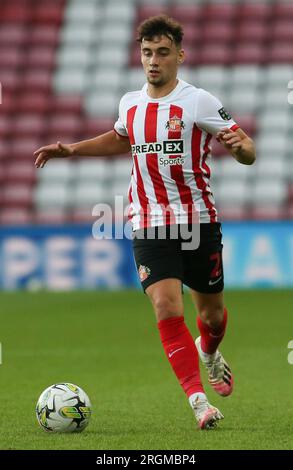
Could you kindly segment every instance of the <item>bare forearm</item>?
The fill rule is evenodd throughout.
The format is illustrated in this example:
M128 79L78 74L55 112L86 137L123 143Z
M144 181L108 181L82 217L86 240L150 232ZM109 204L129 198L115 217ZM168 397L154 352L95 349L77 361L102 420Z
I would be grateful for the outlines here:
M252 139L248 138L246 138L243 142L242 140L242 145L240 149L233 150L232 148L231 153L238 162L243 164L250 165L254 163L256 158L256 152L254 143Z
M120 139L113 130L92 139L82 141L75 143L69 145L73 151L73 156L109 156L122 154L130 152L130 145L128 139Z

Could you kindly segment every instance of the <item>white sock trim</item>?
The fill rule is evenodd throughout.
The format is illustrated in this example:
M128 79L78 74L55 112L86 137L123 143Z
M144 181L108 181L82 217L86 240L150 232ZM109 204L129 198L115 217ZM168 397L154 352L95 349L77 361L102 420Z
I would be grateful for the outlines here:
M193 404L197 399L202 400L207 400L207 398L205 394L201 392L196 392L198 393L195 393L189 396L189 402L191 407L193 407Z
M199 340L197 345L198 347L201 359L205 362L210 362L214 360L216 358L218 350L217 350L212 354L207 353L202 350L201 344L201 340Z

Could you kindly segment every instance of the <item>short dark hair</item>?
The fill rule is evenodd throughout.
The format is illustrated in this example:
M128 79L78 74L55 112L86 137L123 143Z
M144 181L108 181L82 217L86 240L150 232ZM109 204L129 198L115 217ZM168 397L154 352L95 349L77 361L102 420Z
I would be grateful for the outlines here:
M149 18L145 20L138 26L137 30L138 34L137 41L141 43L144 39L148 40L152 40L155 36L159 36L163 35L167 37L174 42L176 46L181 46L182 41L184 33L182 25L174 19L165 15L157 15Z

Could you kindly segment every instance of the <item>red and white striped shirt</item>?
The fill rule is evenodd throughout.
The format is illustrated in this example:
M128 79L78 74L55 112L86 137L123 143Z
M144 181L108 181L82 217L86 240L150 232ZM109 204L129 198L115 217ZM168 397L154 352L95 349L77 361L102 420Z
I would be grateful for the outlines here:
M214 198L210 188L210 170L208 165L210 158L210 140L218 131L226 127L236 130L238 126L225 110L221 102L207 91L195 87L179 79L176 88L168 95L155 100L147 94L147 83L141 90L127 93L122 97L119 107L119 117L114 126L114 130L122 137L128 137L132 147L133 167L129 189L129 198L130 206L129 215L132 221L134 230L144 227L192 222L206 223L218 221Z

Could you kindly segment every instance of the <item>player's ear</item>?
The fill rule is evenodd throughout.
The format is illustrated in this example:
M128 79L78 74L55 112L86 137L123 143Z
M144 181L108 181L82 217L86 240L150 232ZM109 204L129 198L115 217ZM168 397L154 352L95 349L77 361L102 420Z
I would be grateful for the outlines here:
M182 48L179 52L177 61L178 65L182 64L184 62L185 58L185 53L183 49Z

